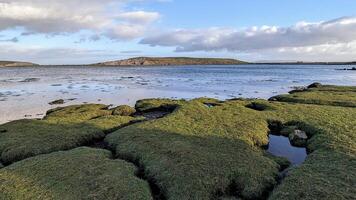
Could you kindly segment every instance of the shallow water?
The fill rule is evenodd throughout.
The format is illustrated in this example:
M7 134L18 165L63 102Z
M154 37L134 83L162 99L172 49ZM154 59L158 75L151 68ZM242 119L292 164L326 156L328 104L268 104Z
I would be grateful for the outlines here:
M300 147L296 147L292 146L290 142L288 137L272 135L270 133L269 138L269 145L267 151L271 153L273 155L286 158L290 161L293 166L296 166L302 164L305 160L307 156L307 153L306 148Z
M194 66L172 67L103 67L69 66L31 67L21 68L17 67L9 68L0 68L0 124L9 121L22 118L41 118L45 111L58 105L48 106L48 102L59 99L67 100L65 105L84 103L124 104L133 105L139 99L160 97L189 99L203 96L221 99L221 100L238 97L257 98L268 98L274 95L288 92L294 86L304 86L314 82L320 82L325 84L356 85L356 71L337 71L336 68L345 68L349 66L297 65L240 65L238 66Z

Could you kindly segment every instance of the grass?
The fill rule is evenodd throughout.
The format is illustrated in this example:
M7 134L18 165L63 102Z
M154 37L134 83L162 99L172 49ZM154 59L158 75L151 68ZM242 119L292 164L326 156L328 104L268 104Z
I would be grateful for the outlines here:
M120 189L112 193L108 192L117 185L140 192L146 188L138 183L126 186L122 181L132 181L133 171L127 172L116 177L112 175L114 169L101 168L105 163L101 157L90 156L90 162L85 162L86 154L78 152L102 152L108 161L110 153L102 150L82 149L37 156L36 155L61 150L74 148L97 137L105 140L114 151L116 157L133 162L143 168L145 177L156 184L167 199L286 199L354 199L356 178L356 108L351 106L356 87L319 86L289 95L299 95L300 99L286 102L244 99L237 99L224 102L213 99L200 98L189 101L162 99L152 99L137 101L136 110L140 113L154 110L173 111L162 118L124 126L143 118L116 115L104 105L94 105L72 106L49 111L44 120L20 120L0 126L0 140L1 162L6 163L23 159L27 157L34 157L15 163L0 170L0 179L6 180L5 184L0 183L0 188L16 199L17 195L32 197L31 195L64 195L91 194L85 190L92 184L73 184L82 179L86 182L88 177L95 178L104 173L109 173L103 180L105 186L100 186L92 194L99 199L117 199L117 195L122 194ZM309 138L307 144L308 158L301 166L291 168L286 178L278 185L277 178L280 172L290 164L284 159L275 157L265 152L262 147L268 145L268 133L271 128L279 128L287 137L290 127L305 131ZM75 159L63 160L62 164L56 163L56 158L65 155L70 157L74 154ZM56 175L57 165L64 166L59 175L73 179L61 179ZM67 194L61 189L68 185L74 188ZM332 92L340 93L339 97L327 96ZM68 199L77 199L78 196L68 196ZM138 199L132 196L122 199ZM89 173L85 169L94 169ZM114 168L121 170L121 165Z
M70 106L49 111L47 116L42 120L20 120L11 122L0 126L1 133L0 134L0 159L3 163L8 164L33 156L61 150L66 150L91 143L91 142L105 137L105 133L110 132L140 119L128 116L111 115L112 111L107 109L107 106L103 105L88 104L79 106Z
M155 180L162 189L168 199L203 199L216 198L223 196L235 195L248 199L260 198L271 187L276 183L276 179L280 165L265 155L259 146L266 145L268 141L268 125L265 119L255 115L254 111L241 106L237 107L232 104L228 103L221 106L209 107L205 105L204 99L187 102L182 102L174 112L164 118L153 121L136 124L119 130L108 136L105 140L115 149L118 156L135 160L145 167L146 174ZM145 108L160 107L159 100L139 101L140 108L143 104ZM162 100L162 105L177 105L176 101L167 102L167 100ZM211 100L206 100L211 104Z
M356 175L354 171L356 150L356 109L350 107L283 103L260 100L234 100L223 103L209 99L208 104L217 103L212 108L205 105L204 99L193 100L188 102L180 101L152 100L140 101L138 105L144 109L160 108L160 101L162 105L179 105L173 113L162 119L133 125L119 130L110 135L106 139L116 150L117 155L128 157L135 160L145 167L149 176L156 180L169 199L205 199L231 195L246 199L260 198L264 196L263 192L275 183L275 178L278 168L277 161L282 168L283 163L260 153L260 147L268 143L268 121L279 121L283 124L293 125L305 131L311 137L307 146L310 153L305 163L299 168L293 168L290 174L272 194L271 199L317 199L321 197L328 199L349 199L356 192L353 186L356 180Z
M19 200L32 199L44 200L97 199L128 199L147 200L152 199L148 183L136 177L136 167L130 163L120 160L111 160L111 152L105 150L93 149L84 147L64 152L58 152L34 157L19 162L0 170L0 200Z
M288 102L302 103L309 104L330 105L337 106L356 107L356 91L355 87L341 86L337 86L324 85L314 88L309 88L300 92L295 92L291 94L281 95L273 97L275 99L279 101Z

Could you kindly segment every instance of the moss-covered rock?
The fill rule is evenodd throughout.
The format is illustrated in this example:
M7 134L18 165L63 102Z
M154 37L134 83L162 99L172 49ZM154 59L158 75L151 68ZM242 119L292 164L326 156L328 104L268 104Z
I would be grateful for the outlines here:
M106 108L109 106L101 105L89 105L71 106L50 110L44 120L20 120L0 125L1 134L0 132L0 159L5 163L10 163L24 159L33 156L61 150L66 150L85 145L97 140L105 138L105 133L113 131L121 127L129 124L140 119L127 116L113 116L111 111Z
M284 95L279 95L271 98L270 100L286 102L302 103L307 104L331 105L335 106L356 107L356 87L340 86L320 85L316 85L300 92Z
M113 113L113 115L125 116L129 116L133 115L136 111L136 109L131 107L127 105L122 105L120 106L119 106L115 108L112 109Z
M38 156L21 161L0 170L0 199L8 200L13 199L63 200L64 199L118 199L147 200L152 199L148 183L140 179L135 176L136 167L130 163L120 160L112 160L110 151L86 148L79 148L66 152L57 152L45 155Z

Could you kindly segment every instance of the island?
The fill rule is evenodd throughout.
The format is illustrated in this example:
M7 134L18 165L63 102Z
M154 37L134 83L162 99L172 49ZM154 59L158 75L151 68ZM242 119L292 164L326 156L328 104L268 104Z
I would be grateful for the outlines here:
M121 60L104 62L100 63L92 64L92 66L171 66L192 65L230 65L247 64L247 62L242 61L234 59L216 58L201 58L179 57L134 57L136 58L132 58Z
M33 63L29 62L13 61L0 61L0 67L23 67L34 66L38 66L38 64Z

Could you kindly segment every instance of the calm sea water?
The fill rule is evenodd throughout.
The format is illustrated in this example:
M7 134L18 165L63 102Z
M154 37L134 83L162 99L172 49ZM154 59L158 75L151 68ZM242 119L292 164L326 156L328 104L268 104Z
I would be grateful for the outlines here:
M239 97L258 98L268 98L274 95L288 92L293 86L304 86L314 82L320 82L324 84L356 85L356 71L338 71L334 69L347 67L349 66L297 65L241 65L237 66L193 66L171 67L83 67L78 66L68 67L37 67L15 68L0 68L0 123L22 118L41 118L47 109L54 108L47 103L57 99L66 99L66 105L82 103L126 104L133 105L137 99L162 97L173 98L184 98L189 99L202 96L224 99Z

